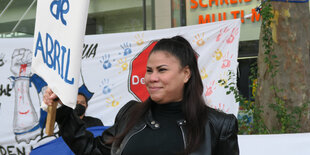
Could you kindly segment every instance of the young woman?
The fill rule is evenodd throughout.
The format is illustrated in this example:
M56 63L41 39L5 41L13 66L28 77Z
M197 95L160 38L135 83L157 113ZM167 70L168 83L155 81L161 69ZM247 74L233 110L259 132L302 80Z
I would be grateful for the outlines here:
M61 134L68 145L76 154L96 154L129 155L166 155L179 154L202 155L235 155L239 154L239 150L237 138L237 133L238 129L237 120L232 114L225 114L207 106L202 98L203 86L198 67L195 53L188 41L182 37L178 36L168 39L161 39L153 48L149 56L146 69L145 79L145 83L150 96L145 102L141 103L134 101L129 101L118 113L113 126L103 132L102 136L94 138L90 132L86 131L83 123L74 112L70 108L63 106L57 110L56 120L59 125ZM49 105L57 97L49 88L45 93L44 98L44 102Z

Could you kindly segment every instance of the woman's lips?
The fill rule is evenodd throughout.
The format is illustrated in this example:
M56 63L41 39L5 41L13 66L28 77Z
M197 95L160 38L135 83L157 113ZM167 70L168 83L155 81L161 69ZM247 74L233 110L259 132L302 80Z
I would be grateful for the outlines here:
M161 89L163 87L149 87L149 90L152 91L157 91Z

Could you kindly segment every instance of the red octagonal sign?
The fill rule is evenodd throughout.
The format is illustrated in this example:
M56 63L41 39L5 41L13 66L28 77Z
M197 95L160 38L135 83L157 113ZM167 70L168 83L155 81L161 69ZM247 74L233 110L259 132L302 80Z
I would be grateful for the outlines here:
M129 92L141 101L145 101L149 96L149 94L147 90L145 85L144 78L146 71L147 60L150 53L153 48L157 42L158 41L153 41L147 46L139 53L136 56L131 62L129 78Z

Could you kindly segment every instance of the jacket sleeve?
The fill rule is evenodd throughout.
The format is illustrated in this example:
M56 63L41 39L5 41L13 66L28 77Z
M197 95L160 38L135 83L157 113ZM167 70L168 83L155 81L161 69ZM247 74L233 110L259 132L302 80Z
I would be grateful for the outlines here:
M116 135L117 127L119 126L119 122L126 113L129 108L136 102L131 101L121 108L116 117L114 125L104 131L101 136L95 138L92 133L86 130L84 122L82 121L72 109L66 106L62 106L62 107L57 109L56 120L59 126L59 133L63 138L66 143L75 154L80 155L100 155L110 155L111 148L111 144L107 144L107 140L108 141Z
M239 150L237 134L238 132L238 122L235 116L231 114L230 113L229 117L224 120L222 130L220 135L219 140L217 144L216 155L239 155Z

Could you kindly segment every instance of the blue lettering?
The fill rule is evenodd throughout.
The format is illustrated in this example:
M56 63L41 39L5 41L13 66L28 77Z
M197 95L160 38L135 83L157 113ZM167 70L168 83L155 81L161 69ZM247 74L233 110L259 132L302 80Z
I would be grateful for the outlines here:
M67 63L66 68L65 79L64 79L66 83L73 84L74 82L74 78L70 79L72 80L70 81L66 78L68 78L68 73L70 61L70 49L68 49Z
M67 0L55 0L51 3L50 7L50 11L53 16L54 16L58 21L60 16L61 22L65 25L67 25L67 23L63 16L63 14L67 14L69 11L69 1ZM56 8L56 13L53 12L54 5ZM64 7L66 4L66 9L64 9Z
M42 54L43 61L45 62L45 57L43 45L41 35L39 31L37 40L36 45L35 52L34 56L36 57L38 49L39 50L40 50Z
M60 47L62 48L62 58L61 67L62 65L61 72L61 77L63 80L63 72L64 60L64 56L66 52L66 48L64 46Z
M60 11L59 12L60 6L59 8L60 2L60 1L55 0L51 3L50 7L50 11L53 16L58 20L59 19L59 15ZM53 7L56 6L56 13L53 12Z
M37 51L40 50L42 54L43 61L47 66L55 71L57 70L58 74L64 81L65 82L72 85L74 84L74 78L70 78L72 79L70 81L68 75L69 77L70 56L70 48L67 48L60 43L57 39L53 39L51 35L47 33L46 32L45 44L42 42L42 38L40 33L39 31L38 38L36 44L36 49L34 55L37 56ZM45 45L45 48L44 47L43 45Z
M46 60L45 62L49 68L52 68L53 66L53 60L52 56L53 50L54 49L53 46L53 40L51 36L47 33L46 34ZM49 50L49 46L48 46L49 44L51 48ZM49 59L51 62L52 63L49 63Z
M60 51L60 46L58 41L56 40L55 39L54 48L55 52L54 53L54 68L52 69L56 70L56 64L57 66L59 76L60 74L60 65L59 61Z

